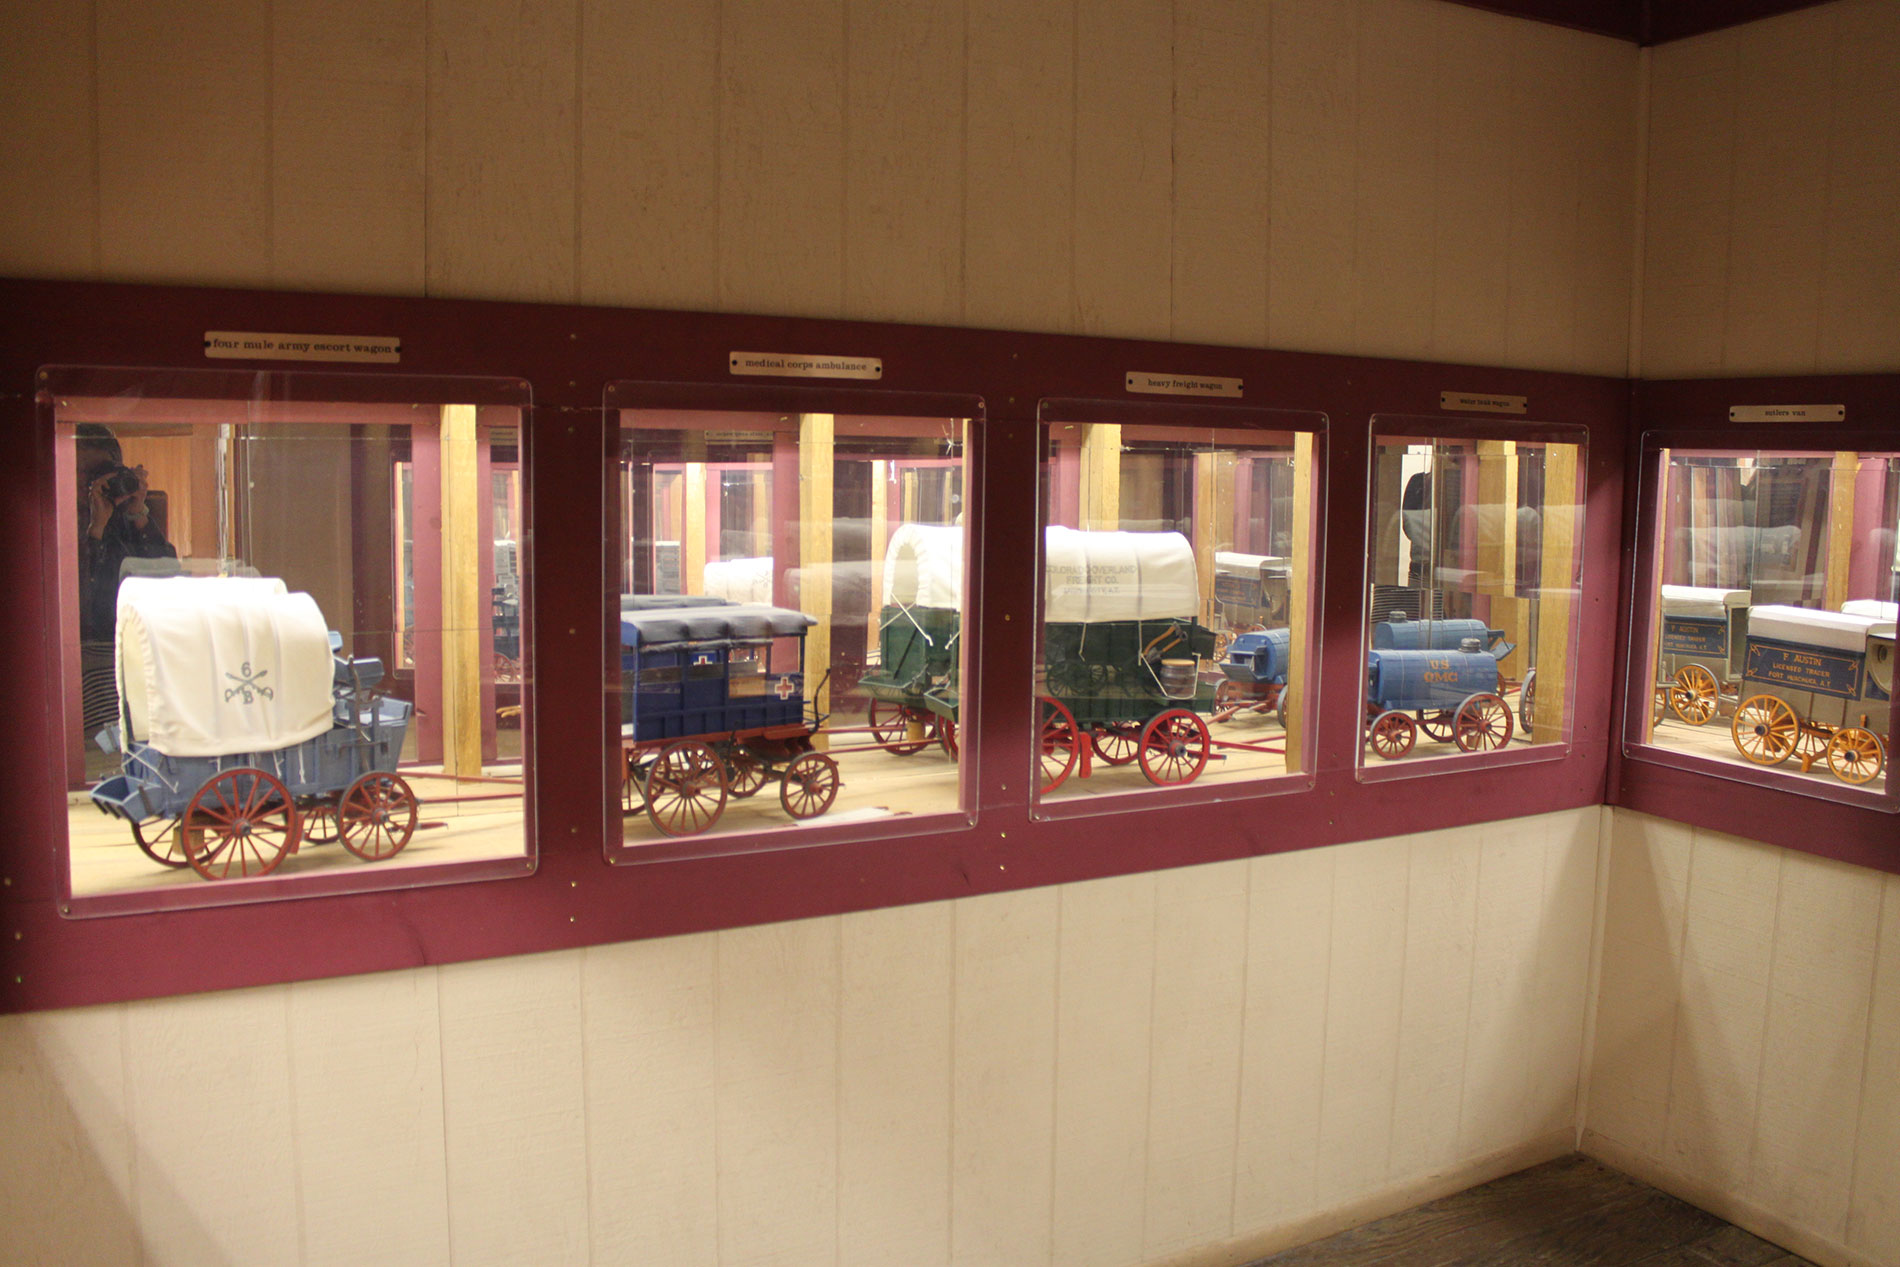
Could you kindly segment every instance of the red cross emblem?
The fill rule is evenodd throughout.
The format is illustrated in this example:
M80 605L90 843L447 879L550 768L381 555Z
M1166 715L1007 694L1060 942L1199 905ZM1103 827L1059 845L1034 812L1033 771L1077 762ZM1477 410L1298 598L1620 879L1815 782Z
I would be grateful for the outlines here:
M781 676L775 686L775 693L780 700L788 699L795 693L797 689L791 676Z

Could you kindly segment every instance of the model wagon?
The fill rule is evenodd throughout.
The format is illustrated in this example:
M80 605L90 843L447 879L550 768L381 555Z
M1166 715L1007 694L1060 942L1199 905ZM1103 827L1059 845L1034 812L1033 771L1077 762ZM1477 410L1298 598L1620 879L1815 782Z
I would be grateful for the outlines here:
M901 755L920 751L934 738L953 758L957 751L958 687L964 539L961 526L902 524L891 535L884 562L878 639L879 664L859 681L860 688L869 696L868 723L872 735L887 750Z
M1751 594L1749 590L1665 585L1661 587L1659 640L1657 662L1657 702L1688 724L1701 726L1717 715L1742 673L1742 658Z
M1878 608L1881 614L1837 613L1770 604L1753 608L1748 614L1740 696L1730 728L1738 750L1751 762L1770 766L1797 756L1804 772L1821 759L1837 777L1861 785L1879 776L1885 761L1883 736L1888 734L1894 683L1895 621Z
M1201 679L1201 664L1214 657L1215 633L1197 621L1201 600L1196 562L1190 543L1180 533L1091 532L1050 525L1045 537L1044 680L1039 705L1040 750L1045 792L1061 784L1080 761L1086 778L1091 755L1113 766L1138 761L1145 776L1156 784L1180 784L1195 780L1207 764L1212 744L1202 716L1214 708L1214 687Z
M631 813L643 808L655 827L667 835L688 835L709 829L722 814L729 798L748 798L776 780L782 809L794 819L813 818L829 809L841 784L837 764L811 742L823 720L806 701L804 662L806 633L817 621L801 611L761 604L739 604L702 596L623 596L620 626L623 683L621 728L624 807Z
M120 696L121 771L91 788L91 800L105 813L128 821L134 840L153 860L170 867L189 866L209 880L268 874L304 843L340 839L346 850L367 861L385 860L407 845L417 823L417 798L395 769L413 705L380 695L385 666L375 657L346 657L313 599L274 578L129 578L119 588L115 642Z
M1407 620L1394 613L1394 619L1375 624L1367 658L1366 739L1373 752L1384 759L1399 759L1412 751L1420 729L1437 742L1451 742L1467 753L1502 749L1514 733L1511 711L1504 699L1500 661L1516 648L1497 630L1471 619Z

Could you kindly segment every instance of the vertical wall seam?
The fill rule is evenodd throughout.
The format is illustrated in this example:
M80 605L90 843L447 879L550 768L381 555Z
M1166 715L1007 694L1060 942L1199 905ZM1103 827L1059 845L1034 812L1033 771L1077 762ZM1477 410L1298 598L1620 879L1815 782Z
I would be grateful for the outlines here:
M1153 1111L1157 1062L1155 1048L1159 1025L1156 1005L1159 983L1161 904L1159 878L1156 874L1147 886L1149 904L1149 956L1148 1048L1143 1119L1141 1241L1143 1257L1149 1255L1149 1185L1154 1171L1153 1158L1154 1136Z
M851 29L850 12L852 0L841 0L839 11L841 72L839 78L840 157L839 172L839 202L840 214L838 224L839 254L837 315L848 316L851 310L851 192L852 188L851 109Z
M1724 201L1726 241L1724 245L1722 282L1720 296L1720 320L1717 330L1717 357L1714 365L1687 367L1692 372L1719 371L1728 367L1728 317L1734 282L1736 193L1739 140L1739 122L1741 95L1737 81L1741 71L1738 42L1727 31L1714 36L1728 45L1729 62L1725 85L1729 97L1728 140L1728 179Z
M432 0L423 0L422 155L422 223L421 296L428 297L432 290L433 270L431 255L431 233L434 205L432 152L434 123L433 65L434 55Z
M1685 1013L1683 986L1687 978L1686 956L1690 906L1693 899L1697 855L1700 830L1692 827L1689 840L1689 857L1684 879L1680 923L1673 948L1673 974L1677 985L1675 1005L1672 1011L1666 1063L1662 1121L1657 1153L1659 1162L1667 1155L1671 1124L1675 1108L1675 1059L1683 1044Z
M1834 27L1830 35L1829 116L1827 131L1827 152L1822 181L1822 210L1820 221L1815 318L1811 327L1812 350L1807 373L1816 374L1822 372L1823 346L1822 332L1827 322L1828 267L1830 231L1833 221L1836 164L1840 135L1838 123L1841 115L1841 47L1839 9L1828 9L1821 20Z
M277 122L275 59L275 38L276 30L274 4L266 0L264 10L265 142L265 157L263 210L265 275L275 284L278 279L278 264L275 236L276 184L276 155L275 134Z
M841 1264L843 1259L843 1218L845 1170L844 1157L845 1010L847 994L844 922L849 916L830 916L834 949L836 1004L834 1019L833 1101L831 1111L833 1126L833 1150L832 1239L834 1264Z
M88 41L89 93L91 113L88 138L93 198L90 232L91 271L95 280L104 279L103 248L103 225L105 194L103 183L101 69L99 0L90 0Z
M1875 1045L1875 1025L1880 993L1882 957L1891 901L1900 888L1890 877L1882 881L1881 905L1876 924L1862 1060L1862 1069L1853 1130L1854 1141L1847 1179L1847 1212L1841 1243L1852 1247L1856 1226L1856 1195L1859 1185L1862 1150L1862 1126L1865 1120Z
M970 197L970 80L974 70L970 54L969 4L974 0L964 0L961 11L961 43L959 60L962 66L959 120L959 195L960 211L958 231L957 300L956 308L960 322L968 322L968 276Z
M1595 1064L1595 1043L1599 1009L1603 960L1607 926L1609 860L1616 810L1611 805L1598 806L1590 940L1586 972L1586 990L1579 1046L1577 1074L1573 1097L1573 1145L1581 1151L1588 1125Z
M574 177L569 191L572 199L571 226L573 241L571 256L573 273L570 285L571 301L579 305L583 300L585 265L583 234L583 212L586 174L585 159L585 73L586 11L585 0L574 0L575 27L573 110Z
M136 1264L142 1267L148 1260L145 1238L135 1230L140 1222L140 1133L136 1127L137 1117L136 1091L131 1076L134 1061L131 1038L131 1022L133 1009L150 1004L131 1003L113 1005L118 1019L120 1070L120 1084L124 1109L124 1132L127 1149L127 1175L128 1187L126 1201L135 1228L132 1238Z
M1758 1055L1754 1084L1751 1088L1749 1147L1740 1196L1747 1200L1754 1184L1760 1125L1761 1090L1765 1075L1770 1032L1775 1011L1775 981L1780 949L1779 940L1782 899L1785 886L1788 854L1779 850L1777 858L1777 877L1774 909L1770 933L1770 957L1767 974L1766 1005L1763 1023L1761 1050Z
M298 1259L301 1264L309 1261L308 1232L301 1150L302 1141L296 1109L300 1099L297 1072L297 1046L293 1016L293 1003L301 984L293 981L283 990L282 1009L283 1034L286 1046L286 1070L289 1101L288 1128L290 1137L291 1173L289 1186L292 1190Z
M1063 974L1065 959L1065 916L1068 886L1060 886L1054 895L1056 904L1054 937L1055 957L1052 1016L1054 1033L1052 1045L1053 1086L1051 1095L1050 1196L1049 1216L1051 1256L1053 1262L1057 1242L1059 1197L1059 1164L1061 1128L1063 1050L1062 1031Z
M959 929L959 914L963 899L956 899L949 904L949 964L950 986L948 1002L949 1019L948 1088L947 1175L949 1187L945 1233L946 1263L955 1263L957 1216L957 1185L956 1158L957 1139L958 1035L959 1011L958 1002L960 950Z
M582 946L577 963L577 1007L580 1048L579 1054L582 1121L583 1163L587 1178L582 1192L587 1238L585 1258L588 1263L593 1263L596 1238L593 1201L595 1168L591 1126L593 1119L589 1058L587 990L587 965L594 947Z
M1247 1061L1248 1014L1251 1001L1251 971L1254 883L1258 857L1249 857L1243 861L1244 870L1240 1006L1238 1012L1239 1041L1237 1045L1236 1081L1234 1089L1234 1111L1235 1135L1230 1164L1230 1183L1228 1225L1230 1236L1240 1235L1239 1218L1240 1162L1245 1126L1244 1108Z
M1647 249L1647 216L1649 145L1652 122L1652 83L1654 71L1653 49L1645 47L1638 50L1634 126L1635 137L1632 206L1630 280L1627 301L1628 315L1625 377L1633 380L1642 377Z
M422 970L428 973L437 991L435 1012L437 1044L439 1094L441 1101L441 1125L443 1152L443 1230L451 1264L455 1261L453 1205L453 1152L450 1127L450 1091L446 1032L441 980L442 970L439 965L432 965Z
M1471 952L1467 977L1464 1032L1464 1050L1458 1096L1458 1139L1463 1140L1466 1128L1466 1099L1465 1090L1468 1080L1471 1045L1470 1038L1475 1010L1473 1003L1476 985L1481 915L1483 904L1483 880L1485 856L1485 831L1480 827L1477 846L1477 865L1473 879L1473 904L1471 908Z
M723 1263L723 1208L721 1200L721 1182L724 1171L721 1161L721 1142L720 1121L726 1097L722 1071L726 1033L723 979L723 958L728 932L721 930L713 933L713 1066L712 1075L713 1109L711 1138L713 1202L713 1235L715 1260Z
M1070 127L1069 146L1070 150L1067 227L1068 251L1068 331L1082 333L1087 326L1082 317L1076 239L1076 230L1079 211L1078 195L1081 140L1080 63L1080 16L1078 4L1086 0L1071 0L1067 9L1070 32Z

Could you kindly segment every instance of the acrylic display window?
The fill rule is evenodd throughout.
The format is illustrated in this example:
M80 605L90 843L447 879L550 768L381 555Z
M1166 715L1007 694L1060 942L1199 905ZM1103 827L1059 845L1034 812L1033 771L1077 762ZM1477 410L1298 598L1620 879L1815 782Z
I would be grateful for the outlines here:
M1314 584L1318 569L1316 436L1324 433L1324 415L1210 407L1159 408L1081 401L1043 401L1041 406L1042 476L1038 644L1033 715L1038 815L1092 813L1176 800L1210 800L1311 786L1312 748L1300 715L1317 679L1311 647Z
M1814 796L1892 807L1887 766L1892 747L1896 615L1900 607L1900 452L1853 449L1818 451L1667 447L1645 436L1642 471L1657 495L1645 530L1654 564L1638 582L1630 660L1632 674L1650 685L1646 709L1633 688L1626 720L1626 751L1642 758Z
M1587 430L1582 428L1375 415L1372 420L1368 558L1359 778L1380 780L1465 766L1559 757L1568 751L1572 728Z
M533 867L526 808L531 726L524 618L529 573L523 440L528 387L520 381L333 374L60 369L42 371L40 409L50 433L55 474L48 607L57 612L69 829L62 843L68 914L101 914L516 875Z
M960 690L966 664L968 522L965 443L977 402L963 401L957 415L905 413L887 392L875 407L822 393L792 409L741 410L644 407L645 385L617 383L606 394L617 451L609 482L607 523L617 525L609 553L609 715L617 740L608 768L617 795L606 833L608 857L622 862L795 847L832 840L968 825L960 761L969 701Z

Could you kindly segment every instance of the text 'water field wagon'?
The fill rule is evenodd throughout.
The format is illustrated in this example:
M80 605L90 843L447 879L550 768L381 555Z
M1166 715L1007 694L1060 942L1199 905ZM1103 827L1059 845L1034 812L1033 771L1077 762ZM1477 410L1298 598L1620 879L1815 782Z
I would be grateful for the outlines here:
M1730 729L1741 755L1758 764L1775 765L1797 756L1805 773L1819 759L1842 781L1863 785L1878 776L1885 765L1884 737L1889 731L1894 680L1896 622L1883 605L1862 603L1840 613L1777 605L1757 606L1748 612L1740 694Z
M868 723L872 735L886 750L901 755L919 752L934 739L954 758L957 752L958 690L964 535L960 526L906 523L893 531L884 561L878 643L879 664L859 680L859 687L869 696Z
M1420 729L1437 742L1452 742L1464 752L1478 752L1502 749L1514 733L1511 710L1502 697L1499 663L1515 649L1500 630L1488 628L1484 621L1467 619L1411 620L1394 613L1395 618L1375 624L1367 659L1366 740L1375 754L1391 761L1410 754Z
M724 811L728 798L750 797L777 778L781 807L794 819L812 818L829 810L841 784L837 763L813 748L812 737L824 720L806 703L804 663L806 633L817 621L803 612L762 604L738 604L703 596L622 596L621 624L623 809L632 814L642 807L657 830L672 837L708 830Z
M389 858L407 844L416 827L417 800L395 768L413 706L377 692L385 671L380 659L337 656L342 644L308 594L290 593L279 578L130 577L120 585L115 639L120 702L121 772L91 788L91 800L105 813L128 820L135 842L154 860L169 867L189 866L207 879L257 877L271 872L302 843L339 839L347 850L368 862Z

